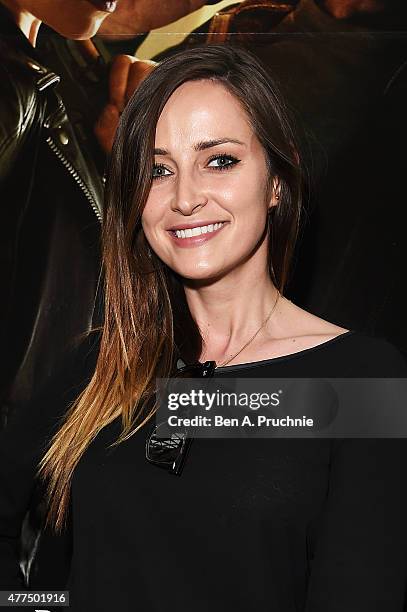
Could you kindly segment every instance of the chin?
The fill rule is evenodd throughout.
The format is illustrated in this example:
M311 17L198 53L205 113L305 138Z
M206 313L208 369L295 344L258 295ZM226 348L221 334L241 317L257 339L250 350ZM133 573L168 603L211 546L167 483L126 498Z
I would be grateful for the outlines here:
M175 270L178 275L187 282L207 283L209 284L221 278L225 273L223 270L216 269L209 266L200 268L198 267L191 269L186 270L182 269Z
M62 36L65 38L73 40L86 40L96 35L102 23L106 16L104 15L96 19L96 18L86 20L82 25L77 23L71 27L69 23L65 23L57 24L61 27L54 26L50 26L55 30Z

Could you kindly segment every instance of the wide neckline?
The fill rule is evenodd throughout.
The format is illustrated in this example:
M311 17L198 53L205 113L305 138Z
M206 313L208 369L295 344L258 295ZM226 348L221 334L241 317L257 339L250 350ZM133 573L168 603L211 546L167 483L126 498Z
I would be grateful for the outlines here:
M312 347L281 356L258 361L239 364L228 366L217 367L214 373L218 372L233 371L239 369L245 369L288 360L290 359L297 358L315 351L323 349L347 337L356 333L355 329L347 331L319 344Z

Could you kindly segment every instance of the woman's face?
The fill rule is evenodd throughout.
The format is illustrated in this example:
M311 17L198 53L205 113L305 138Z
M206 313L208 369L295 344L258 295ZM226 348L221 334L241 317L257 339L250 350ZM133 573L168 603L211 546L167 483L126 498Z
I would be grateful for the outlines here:
M92 0L20 0L21 8L29 12L61 35L68 38L75 39L86 39L95 35L104 19L115 10L116 5L116 1Z
M157 123L155 143L155 161L152 186L142 216L142 226L149 245L162 261L184 278L199 280L219 278L250 260L262 245L263 265L267 257L267 237L265 231L269 207L276 203L266 194L268 175L264 150L250 126L247 115L236 98L221 84L206 80L185 83L174 92L167 102Z

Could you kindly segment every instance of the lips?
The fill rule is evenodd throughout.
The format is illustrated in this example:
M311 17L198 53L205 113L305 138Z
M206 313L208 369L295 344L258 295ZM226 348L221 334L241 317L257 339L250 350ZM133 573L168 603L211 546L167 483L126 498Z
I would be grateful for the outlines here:
M96 8L101 11L109 13L113 13L115 10L117 6L117 0L88 0L88 2L94 6Z
M189 222L185 222L181 224L170 227L167 231L174 231L184 229L190 229L196 227L202 227L206 225L213 225L217 223L224 223L226 222L218 219L214 219L216 220L212 220Z
M175 231L167 230L168 234L171 238L175 245L181 248L189 248L198 247L203 244L211 240L219 234L229 223L223 223L220 228L211 232L193 236L181 238L176 235ZM200 225L195 222L195 224L189 227L199 227ZM182 228L185 228L185 224L183 224Z

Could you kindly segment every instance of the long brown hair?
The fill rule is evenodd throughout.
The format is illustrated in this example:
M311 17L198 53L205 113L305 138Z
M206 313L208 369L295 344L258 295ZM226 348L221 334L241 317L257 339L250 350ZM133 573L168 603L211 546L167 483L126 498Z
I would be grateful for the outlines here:
M151 187L156 125L164 106L173 92L186 81L209 79L220 83L237 98L247 114L253 129L266 153L270 183L275 176L279 177L281 189L279 203L269 216L269 270L272 281L282 294L287 281L289 266L298 230L301 202L301 170L295 137L279 92L272 78L252 54L238 47L223 45L207 45L178 53L159 64L141 84L123 112L113 147L107 182L102 236L105 283L105 319L96 369L88 385L68 411L65 420L40 465L40 476L47 481L49 508L47 520L58 532L64 526L73 472L81 456L100 430L120 416L122 420L122 432L114 444L119 444L135 433L154 413L155 378L170 376L176 356L182 355L187 361L199 358L202 345L200 332L188 309L181 279L173 272L149 249L141 225L141 216Z

